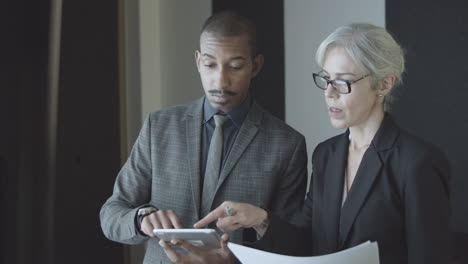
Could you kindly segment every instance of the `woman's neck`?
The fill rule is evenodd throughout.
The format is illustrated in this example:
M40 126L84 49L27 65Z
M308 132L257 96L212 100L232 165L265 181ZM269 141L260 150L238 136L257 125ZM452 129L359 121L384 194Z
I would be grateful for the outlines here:
M369 117L365 122L359 125L355 126L349 128L350 132L349 136L350 138L350 149L355 150L359 150L365 148L367 148L370 144L381 124L383 120L384 116L383 110L377 112Z

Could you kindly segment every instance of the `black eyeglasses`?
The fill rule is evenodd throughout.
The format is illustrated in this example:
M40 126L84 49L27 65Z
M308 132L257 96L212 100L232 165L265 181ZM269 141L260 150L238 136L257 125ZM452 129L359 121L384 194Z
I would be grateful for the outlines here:
M329 78L320 75L315 73L313 73L313 78L315 83L317 87L325 91L330 83L334 89L339 93L344 94L349 94L351 91L351 84L353 84L371 75L367 74L356 80L352 81L336 79L337 80L329 80Z

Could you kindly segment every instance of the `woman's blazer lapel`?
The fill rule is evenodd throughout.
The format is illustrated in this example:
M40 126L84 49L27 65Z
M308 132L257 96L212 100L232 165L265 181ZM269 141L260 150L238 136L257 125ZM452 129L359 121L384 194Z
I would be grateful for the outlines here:
M350 190L341 211L339 248L343 248L345 242L350 232L352 226L360 210L363 206L366 200L374 182L378 176L382 166L378 153L374 147L370 146L365 153L363 157Z
M343 248L350 234L350 231L361 209L365 204L374 183L379 176L382 168L384 164L382 152L392 148L395 141L399 134L398 128L394 123L389 115L386 114L382 123L372 141L370 146L365 153L363 157L346 200L341 211L341 216L339 240L339 248Z
M326 246L322 245L318 247L323 248L318 252L332 252L338 250L339 230L339 224L341 211L344 182L344 175L348 152L348 147L349 141L347 132L338 137L338 139L331 147L330 153L326 161L325 174L323 178L323 204L323 208L319 209L321 211L314 214L323 219L322 223L324 227L323 230L318 230L318 232L323 232L327 233L323 237L327 239ZM317 215L318 214L323 214L323 216ZM318 174L317 177L321 177ZM325 241L320 242L324 243Z

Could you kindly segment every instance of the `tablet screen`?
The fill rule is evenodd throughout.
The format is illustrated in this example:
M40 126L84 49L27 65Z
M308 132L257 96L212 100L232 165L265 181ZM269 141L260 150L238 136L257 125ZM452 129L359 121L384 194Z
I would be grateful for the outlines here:
M218 233L213 229L154 229L153 232L158 238L167 241L171 241L172 239L176 239L185 240L189 242L193 245L201 248L212 249L216 248L220 248L220 237Z

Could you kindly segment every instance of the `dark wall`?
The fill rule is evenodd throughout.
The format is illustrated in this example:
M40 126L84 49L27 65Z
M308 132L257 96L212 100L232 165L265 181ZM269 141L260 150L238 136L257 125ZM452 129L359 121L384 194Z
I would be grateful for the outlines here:
M5 32L0 43L0 57L3 58L0 62L0 139L0 212L9 212L16 217L17 197L16 191L13 187L17 185L19 142L17 135L19 134L19 105L15 102L19 101L19 66L14 57L20 55L20 49L12 49L19 45L21 36L19 33L23 26L20 22L22 13L21 6L21 2L7 3L6 8L0 9L0 32ZM17 239L16 236L16 223L10 218L6 217L0 217L0 262L5 263L16 262L16 257L9 252L15 248Z
M404 85L392 111L400 124L415 134L419 135L442 149L450 160L452 170L451 187L451 196L453 219L453 230L468 233L468 207L466 203L468 199L468 111L466 107L468 96L468 2L463 0L447 1L415 1L393 0L386 2L386 17L387 27L396 37L401 42L407 53L407 73L404 77Z
M63 17L61 46L57 141L57 161L55 178L48 173L48 147L47 142L48 128L47 99L49 95L48 81L49 53L49 34L51 1L16 0L3 2L0 11L0 24L2 35L0 54L0 202L2 215L0 219L0 263L14 264L45 263L123 263L123 247L106 239L101 232L99 221L99 209L111 192L114 180L120 165L117 30L117 2L73 1L63 1ZM48 194L53 194L52 207L48 206ZM48 209L53 207L53 213L48 215ZM47 236L50 226L52 236Z
M260 53L265 56L265 63L261 72L252 82L252 94L259 104L268 111L284 121L285 117L285 90L284 85L285 81L284 64L284 28L283 19L284 15L283 8L283 0L258 0L254 1L248 0L239 0L235 1L225 0L213 0L212 5L213 9L213 13L228 9L234 10L256 22L260 44Z
M1 236L0 249L0 262L5 263L30 263L34 260L42 261L46 259L46 247L44 231L45 218L41 211L45 205L45 189L42 180L45 176L45 151L44 147L45 125L45 114L46 74L48 50L48 31L49 1L34 1L20 0L3 2L0 14L2 33L0 60L0 95L0 145L1 207L2 217L0 231Z

